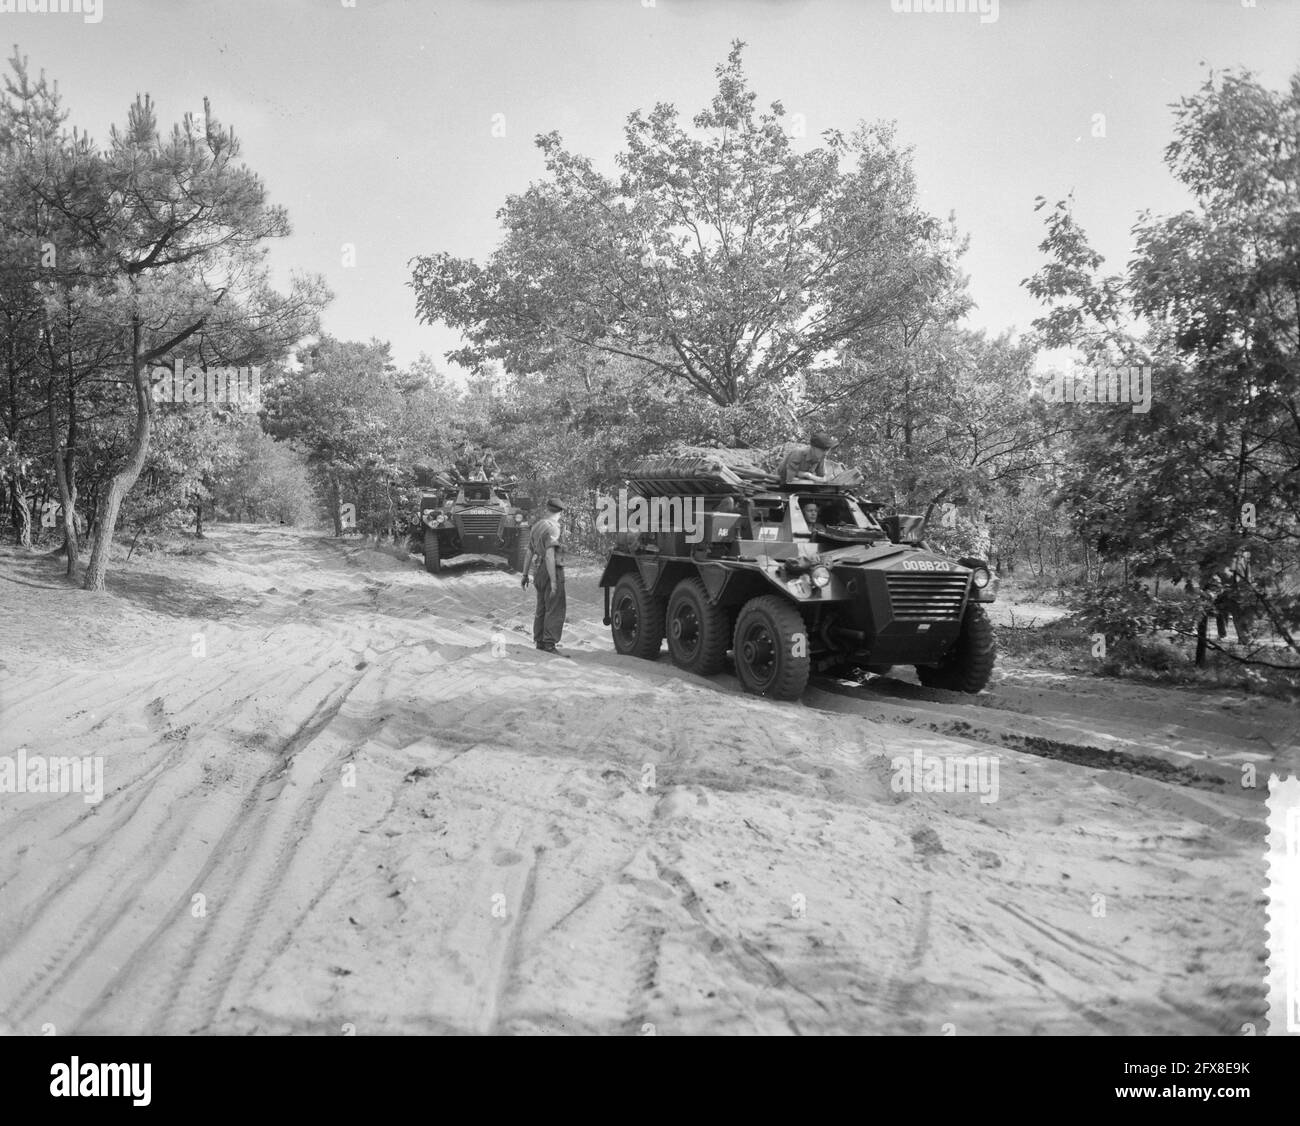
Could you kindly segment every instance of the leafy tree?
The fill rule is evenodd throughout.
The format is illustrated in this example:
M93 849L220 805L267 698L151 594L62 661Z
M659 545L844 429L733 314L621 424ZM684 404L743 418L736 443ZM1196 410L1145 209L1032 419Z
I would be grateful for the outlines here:
M1029 397L1032 348L1003 337L992 338L947 323L927 327L911 345L886 338L863 352L849 351L841 364L828 369L811 381L802 412L822 419L826 428L845 437L835 456L861 466L877 497L897 511L924 513L928 520L938 508L946 517L953 505L976 511L989 503L997 491L1014 487L1043 473L1051 460L1048 445L1052 432L1045 424L1045 411Z
M52 232L61 269L34 284L41 303L41 359L46 365L46 411L55 471L68 465L53 435L59 424L56 388L73 389L90 369L108 413L108 440L89 452L107 478L96 492L96 536L85 578L86 589L102 589L122 502L147 464L155 421L149 373L154 364L172 364L183 348L188 367L262 365L311 331L326 294L319 282L296 279L289 295L280 295L270 288L264 263L266 240L289 233L284 211L269 204L263 184L238 159L238 140L205 109L204 121L191 117L162 138L149 97L137 98L122 129L114 128L105 149L45 126L38 136L23 123L23 107L34 102L21 96L5 117L14 141L5 146L4 176L23 207L5 211L10 234L31 240ZM62 452L75 450L78 402L71 394L62 402L71 439ZM60 480L67 515L71 516L73 482ZM117 420L124 415L131 425L123 443ZM24 88L24 72L17 68L19 95Z
M312 491L305 455L294 449L291 443L275 441L254 419L231 429L236 455L226 471L214 478L211 488L213 504L218 515L243 521L263 520L278 521L291 525L302 523L313 515Z
M44 309L38 287L41 271L51 263L48 252L57 229L48 211L28 187L26 171L63 138L65 114L57 91L43 75L33 81L24 59L15 51L0 99L0 344L5 376L3 392L7 458L4 478L10 487L18 541L29 548L32 542L32 517L28 495L39 446L36 425L42 406L37 366L42 352Z
M1281 94L1263 88L1247 71L1211 74L1197 93L1180 101L1166 161L1176 178L1192 192L1194 207L1159 219L1143 212L1135 226L1135 256L1122 275L1101 276L1102 263L1062 200L1049 212L1043 249L1052 260L1025 284L1050 307L1036 325L1047 346L1075 346L1090 365L1150 364L1154 380L1154 404L1147 415L1116 408L1063 408L1076 414L1073 455L1079 470L1064 491L1064 499L1103 554L1132 560L1137 574L1165 576L1188 584L1203 595L1197 661L1204 663L1209 604L1242 615L1261 614L1294 650L1300 601L1286 586L1300 554L1300 85L1299 72ZM1250 552L1251 568L1239 567L1242 552Z
M617 178L601 174L590 159L567 151L555 132L537 138L549 178L508 199L499 213L506 235L485 266L444 253L416 258L412 282L421 319L461 329L469 344L448 357L471 367L497 358L512 372L546 370L576 351L591 349L635 361L643 379L676 383L700 400L725 408L796 387L804 375L849 340L900 325L910 336L926 322L953 269L937 222L918 207L910 160L887 126L862 127L849 138L830 131L823 147L798 153L783 128L784 109L778 101L759 114L742 70L740 41L717 71L718 92L687 130L670 104L629 115Z
M336 536L343 532L339 508L343 500L356 505L359 523L367 530L395 530L412 500L407 489L414 464L429 457L449 461L455 394L424 358L406 373L394 367L387 342L345 342L326 337L303 353L302 367L280 371L265 395L267 431L278 439L291 439L306 452L307 462L330 510Z

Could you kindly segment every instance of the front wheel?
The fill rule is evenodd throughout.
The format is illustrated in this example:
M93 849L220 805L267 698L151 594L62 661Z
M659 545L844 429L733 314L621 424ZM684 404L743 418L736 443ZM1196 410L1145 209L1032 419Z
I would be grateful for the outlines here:
M441 569L441 562L440 547L437 535L432 529L426 529L424 533L424 559L426 571L432 574L439 574Z
M624 574L615 586L611 600L611 628L613 642L617 653L652 660L658 656L665 631L665 600L652 596L637 573Z
M788 700L798 699L806 687L810 672L809 642L803 617L793 606L775 595L765 595L748 600L737 617L734 635L734 656L737 675L744 689L753 694Z
M924 686L974 694L980 692L990 681L996 658L996 647L993 628L982 605L970 603L967 607L958 639L950 653L938 667L916 666L918 677Z

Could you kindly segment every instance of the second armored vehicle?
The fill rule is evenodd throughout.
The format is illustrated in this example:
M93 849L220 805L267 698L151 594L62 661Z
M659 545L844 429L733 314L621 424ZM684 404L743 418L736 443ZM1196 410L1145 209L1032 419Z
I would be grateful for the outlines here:
M463 554L484 554L504 557L512 570L521 571L528 541L527 502L513 502L507 490L513 482L467 481L457 484L447 483L425 488L421 498L420 523L423 532L419 540L427 571L438 574L443 562Z

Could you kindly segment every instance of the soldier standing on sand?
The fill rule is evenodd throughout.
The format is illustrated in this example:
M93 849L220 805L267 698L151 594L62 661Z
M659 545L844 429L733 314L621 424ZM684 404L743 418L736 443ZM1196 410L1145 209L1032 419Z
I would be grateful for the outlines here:
M521 586L527 589L534 556L539 560L535 584L537 599L534 622L534 637L536 649L561 656L556 647L562 634L566 613L563 551L559 516L564 510L564 504L554 496L547 500L548 513L532 526L523 564Z

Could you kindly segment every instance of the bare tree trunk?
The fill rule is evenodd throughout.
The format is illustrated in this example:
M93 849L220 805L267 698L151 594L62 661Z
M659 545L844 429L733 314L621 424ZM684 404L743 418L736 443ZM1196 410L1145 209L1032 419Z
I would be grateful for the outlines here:
M20 546L26 548L32 548L32 524L30 504L24 490L22 478L15 478L12 488L13 502L16 532L16 543Z
M75 569L79 562L80 546L78 540L76 520L76 507L78 499L78 490L76 468L76 453L78 434L75 386L70 375L68 385L68 406L69 416L67 436L64 446L65 477L69 498L64 510L65 527L68 549L66 576L75 580Z
M75 578L76 570L80 556L80 547L76 525L76 514L75 509L77 498L75 482L70 480L67 499L63 503L63 526L66 561L65 576L70 579Z
M75 486L75 459L69 456L70 450L59 448L57 418L51 381L50 393L47 397L47 413L58 494L62 511L63 534L66 559L65 575L70 578L75 577L79 548L75 522L76 491ZM70 424L70 431L75 433L75 418Z
M1208 614L1202 614L1199 619L1197 627L1197 640L1195 656L1195 667L1204 668L1207 662L1208 646Z
M139 325L134 328L132 377L136 398L137 414L128 451L127 462L110 480L107 488L99 499L97 510L98 534L92 551L83 586L87 591L103 591L112 542L123 499L137 480L146 460L151 432L151 401L143 363L139 359Z
M340 508L341 502L339 481L337 475L331 471L329 475L329 497L335 537L341 537L343 530Z
M103 591L112 541L122 502L128 487L123 474L119 472L109 481L99 500L96 515L97 534L83 582L83 589L90 591ZM138 474L131 476L131 485Z
M42 490L38 502L35 506L35 512L41 514L40 522L33 524L33 538L38 545L43 543L44 539L45 520L44 515L51 500L48 478L42 485Z

